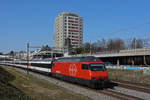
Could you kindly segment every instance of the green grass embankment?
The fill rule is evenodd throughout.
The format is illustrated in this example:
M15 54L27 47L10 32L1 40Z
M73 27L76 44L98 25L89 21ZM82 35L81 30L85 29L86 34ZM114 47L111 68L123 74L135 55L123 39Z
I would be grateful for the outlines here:
M0 67L0 100L33 100L21 90L15 86L16 85L11 84L11 80L12 81L16 80L16 77L4 69L5 68Z
M57 85L50 83L49 82L44 80L40 80L31 76L32 75L27 75L20 72L14 70L13 68L3 67L4 68L0 68L0 100L92 100L87 97L67 90L63 88L57 86Z
M142 71L130 70L116 69L108 69L109 77L109 79L113 80L124 81L128 81L134 83L140 83L149 84L150 86L150 75L145 74L144 75Z

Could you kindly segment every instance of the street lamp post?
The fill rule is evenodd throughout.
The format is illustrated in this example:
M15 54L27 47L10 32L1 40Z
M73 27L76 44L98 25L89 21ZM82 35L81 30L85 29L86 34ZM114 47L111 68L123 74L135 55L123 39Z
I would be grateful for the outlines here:
M29 48L42 48L39 46L30 46L28 42L27 45L27 74L29 74L29 51L30 53Z
M136 54L136 50L137 45L136 41L137 43L136 39L135 37L134 44L134 49Z
M29 43L27 43L27 74L29 74Z
M54 60L53 56L54 50L54 48L52 48L51 51L51 56L52 62Z
M92 51L91 48L92 50L91 44L91 40L90 42L90 55L92 55Z

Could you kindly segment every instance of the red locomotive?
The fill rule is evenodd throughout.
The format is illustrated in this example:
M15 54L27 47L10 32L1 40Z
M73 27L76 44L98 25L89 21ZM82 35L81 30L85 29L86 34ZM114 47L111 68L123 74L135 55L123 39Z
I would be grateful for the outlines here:
M92 56L88 56L90 57L72 57L60 58L54 61L53 63L52 72L52 76L68 81L75 82L73 83L78 83L84 85L94 88L103 88L106 83L107 81L108 83L108 74L104 64L101 60Z

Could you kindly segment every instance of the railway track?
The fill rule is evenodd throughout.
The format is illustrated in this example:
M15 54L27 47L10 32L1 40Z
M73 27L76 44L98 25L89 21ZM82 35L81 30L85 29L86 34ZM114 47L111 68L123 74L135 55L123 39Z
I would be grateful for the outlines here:
M136 84L130 83L125 82L113 81L118 84L118 87L121 87L135 90L147 93L150 93L150 86L148 85L138 84L134 83Z
M85 88L92 91L102 94L113 97L119 100L144 100L144 99L137 97L129 95L122 93L121 93L118 91L113 89L109 89L99 90L89 88L85 86L79 85L81 84L76 84L68 82L70 83L68 84L76 85L82 88ZM63 80L51 77L52 78L56 80L62 81L65 82Z
M92 91L102 94L112 97L116 98L118 100L146 100L144 99L143 99L139 97L134 96L123 93L120 92L120 91L113 89L108 88L103 90L98 90L87 87L77 84L76 85L82 88L85 88ZM74 83L69 83L72 84L74 85ZM59 80L61 79L56 79Z
M117 98L121 100L144 100L144 99L137 97L125 94L119 92L115 90L109 89L100 91L97 92L102 93L113 97Z
M119 92L118 90L108 88L108 89L101 90L97 90L86 87L78 84L70 83L69 84L80 86L78 87L83 88L84 88L92 91L97 93L106 95L117 99L118 100L145 100L145 99L138 97L134 96ZM139 90L135 89L135 87L133 88L133 83L132 85L131 83L129 88L129 84L125 83L124 84L120 82L115 82L119 84L118 87L121 87L133 89L138 91L144 92L145 87L143 86L139 87L142 89L137 89ZM52 78L61 82L61 81L65 82L63 80L54 78L55 77L50 77ZM48 79L49 77L49 76L43 75L46 76ZM103 99L101 100L106 100L104 99ZM113 98L112 100L114 100Z

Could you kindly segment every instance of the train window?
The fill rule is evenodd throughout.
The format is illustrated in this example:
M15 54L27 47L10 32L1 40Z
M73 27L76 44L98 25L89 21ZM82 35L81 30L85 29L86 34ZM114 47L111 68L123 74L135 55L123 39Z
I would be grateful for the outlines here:
M89 65L87 64L82 64L82 69L89 69Z

